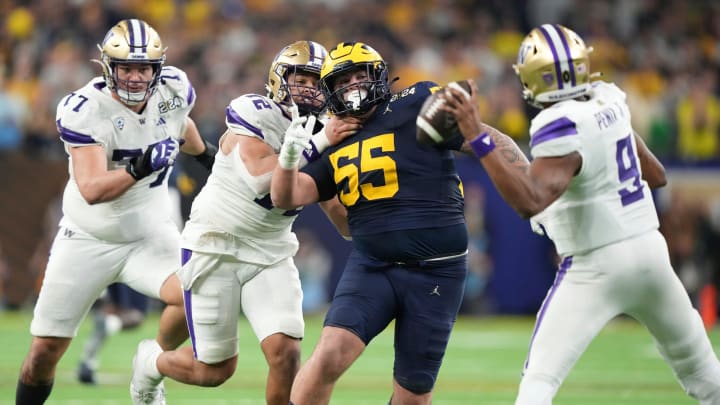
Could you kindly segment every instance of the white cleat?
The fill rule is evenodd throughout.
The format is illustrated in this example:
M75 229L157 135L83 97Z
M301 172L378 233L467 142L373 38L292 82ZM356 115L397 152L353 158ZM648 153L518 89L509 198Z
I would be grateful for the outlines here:
M162 376L157 370L156 362L158 357L162 350L158 343L152 339L147 339L140 342L136 353L133 359L133 374L130 386L130 394L134 405L165 405L164 386L162 380Z

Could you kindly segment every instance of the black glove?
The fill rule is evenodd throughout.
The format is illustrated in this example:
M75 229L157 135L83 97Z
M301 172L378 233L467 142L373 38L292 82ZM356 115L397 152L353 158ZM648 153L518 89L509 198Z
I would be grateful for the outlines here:
M205 150L200 154L193 157L201 164L209 171L211 170L214 164L216 154L218 150L217 147L208 142L207 140L203 139L205 146Z
M135 180L139 180L149 175L154 172L169 166L173 164L179 151L179 145L177 141L171 138L170 138L149 146L142 155L134 157L127 162L126 170Z

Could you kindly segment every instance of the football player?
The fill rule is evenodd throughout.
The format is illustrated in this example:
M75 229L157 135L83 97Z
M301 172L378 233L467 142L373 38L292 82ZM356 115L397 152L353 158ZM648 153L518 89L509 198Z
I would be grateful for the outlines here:
M218 386L234 374L238 358L238 317L242 309L259 341L269 367L266 388L267 404L287 405L292 384L300 364L300 341L304 333L301 283L293 258L298 248L298 241L291 227L300 209L286 210L274 207L270 198L270 179L284 140L307 127L315 127L316 117L323 110L324 100L317 86L321 66L327 52L323 46L314 41L297 41L279 51L270 67L267 84L267 95L245 94L231 101L226 110L227 130L221 138L214 168L206 184L193 202L190 218L182 233L182 269L178 272L184 292L187 319L193 346L165 352L153 341L140 342L134 364L134 382L157 384L165 375L183 383L205 386ZM355 132L357 123L325 127L309 140L309 148L295 156L304 163L317 159L324 149ZM330 201L322 206L343 235L348 235L344 209L337 201Z
M325 95L332 122L362 122L362 128L354 135L331 147L316 161L299 170L297 150L301 149L309 135L298 132L299 138L286 140L271 182L271 195L276 206L288 209L338 197L346 208L353 247L327 314L320 339L312 355L299 372L292 390L291 400L296 405L327 404L336 381L362 353L371 340L395 320L395 354L391 402L398 404L430 404L434 386L462 298L467 269L466 261L468 240L460 182L451 148L459 148L458 142L441 149L416 142L416 118L423 102L438 87L432 82L419 82L395 94L391 93L386 63L376 50L362 42L343 42L331 50L321 70L320 86Z
M29 352L22 365L16 395L16 404L30 405L43 403L51 392L57 365L91 306L107 286L115 282L121 282L146 295L163 300L167 304L160 323L183 326L172 330L164 329L157 335L158 343L166 349L174 349L187 338L179 279L174 275L179 263L179 232L171 217L167 179L178 151L193 155L208 168L212 165L215 148L203 140L189 114L197 97L184 71L165 65L165 48L157 32L145 22L137 19L126 19L109 29L99 49L103 75L61 99L57 108L56 125L69 157L69 180L64 190L63 211L30 328L33 337ZM162 397L160 390L143 393L147 397Z
M509 137L483 123L477 108L477 86L469 100L451 89L444 96L447 102L445 109L455 115L462 133L506 201L523 217L553 240L561 260L555 281L538 313L516 401L518 405L551 403L562 382L590 342L610 320L621 314L629 315L647 327L654 338L658 349L687 393L702 404L720 404L720 365L699 316L670 263L666 242L658 230L658 219L650 189L666 184L664 168L633 129L625 93L612 83L591 80L589 55L592 49L573 31L560 25L545 24L532 30L522 42L515 70L523 86L523 96L527 102L541 110L532 121L530 145L533 161L529 163Z
M99 363L99 353L109 337L121 331L132 330L140 326L146 317L149 301L148 297L131 289L127 285L120 283L112 283L92 307L93 327L92 333L83 348L83 353L76 372L78 381L84 384L97 385L96 373Z

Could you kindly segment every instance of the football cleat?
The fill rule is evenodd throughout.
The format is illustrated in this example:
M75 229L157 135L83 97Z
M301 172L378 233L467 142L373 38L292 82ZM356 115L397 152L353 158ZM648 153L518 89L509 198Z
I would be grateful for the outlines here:
M97 383L94 370L90 367L88 363L84 361L81 361L78 366L77 375L78 381L84 384L91 385L96 385Z
M161 375L157 372L157 368L154 364L162 350L158 343L155 340L147 339L140 342L136 353L133 359L133 374L130 386L130 393L134 405L165 405L164 386Z

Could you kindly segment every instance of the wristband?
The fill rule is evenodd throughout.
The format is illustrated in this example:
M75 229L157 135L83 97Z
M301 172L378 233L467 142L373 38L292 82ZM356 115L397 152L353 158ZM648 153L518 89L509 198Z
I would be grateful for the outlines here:
M469 144L478 158L482 158L495 149L495 144L490 136L487 132L483 132L475 138L469 142Z
M201 164L209 171L211 170L215 160L215 156L218 150L217 148L205 139L202 140L205 145L205 150L201 154L193 156L195 157L193 158Z

